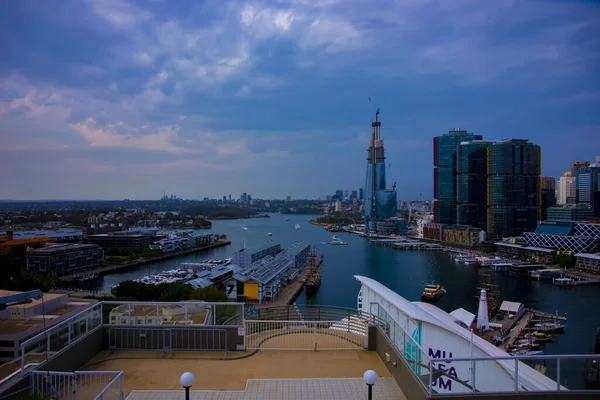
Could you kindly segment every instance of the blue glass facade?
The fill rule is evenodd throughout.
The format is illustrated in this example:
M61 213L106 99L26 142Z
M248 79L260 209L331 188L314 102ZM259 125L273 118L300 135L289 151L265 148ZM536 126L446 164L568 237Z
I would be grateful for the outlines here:
M441 136L434 137L433 145L434 161L434 195L435 199L434 204L434 222L439 223L455 224L457 216L457 199L456 192L457 183L456 179L457 173L457 157L456 159L457 148L461 142L476 140L481 140L483 136L469 133L465 130L452 130Z
M599 218L600 216L600 166L593 165L585 167L582 167L577 170L576 189L576 201L578 206L591 209L591 212L594 217Z
M377 222L386 220L395 216L397 211L397 198L395 189L390 190L386 188L386 175L385 166L384 143L380 136L380 129L381 123L378 119L379 110L376 115L376 119L372 124L372 139L368 151L368 161L366 171L364 198L364 206L365 228L367 232L377 231Z
M527 231L534 231L541 216L541 187L540 183L541 165L541 147L526 140L514 139L498 142L487 147L487 230L490 237L498 238L510 236L521 235Z
M463 142L458 146L456 155L457 163L456 191L457 207L457 224L462 225L468 225L484 229L486 228L487 210L487 146L494 143L489 141L476 140L469 142Z

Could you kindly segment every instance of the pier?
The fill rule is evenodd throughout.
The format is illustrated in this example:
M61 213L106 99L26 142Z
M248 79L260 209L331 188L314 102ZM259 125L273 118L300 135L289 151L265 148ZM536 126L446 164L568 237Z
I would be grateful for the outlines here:
M207 250L224 246L231 244L231 241L220 241L211 245L200 247L189 248L184 250L167 253L157 257L147 258L121 264L109 264L102 267L91 269L87 269L84 271L59 277L59 280L63 282L68 282L95 275L98 276L102 276L111 273L123 271L141 266L150 263L164 260Z
M444 250L440 244L423 242L419 241L410 240L402 239L395 239L375 239L370 241L377 245L383 246L390 247L396 250L437 250L441 251Z
M257 304L257 308L266 308L284 306L293 304L304 288L305 281L311 270L311 261L310 258L301 271L292 282L284 287L275 301L265 303ZM316 263L318 267L323 263L323 258L322 254L317 253Z

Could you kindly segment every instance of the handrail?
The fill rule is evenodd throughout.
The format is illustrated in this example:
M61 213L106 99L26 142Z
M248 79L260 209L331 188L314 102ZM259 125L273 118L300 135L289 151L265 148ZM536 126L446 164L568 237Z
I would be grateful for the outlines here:
M435 359L436 362L446 362L444 363L459 361L487 361L510 360L535 360L564 359L581 359L596 358L600 359L600 354L588 353L590 354L552 355L540 355L518 356L509 356L487 357L459 358L444 358L446 359L438 358Z
M114 379L110 381L106 387L96 396L95 396L94 400L101 398L108 390L116 380L121 378L123 376L123 372L121 370ZM122 391L123 389L120 384L119 391L122 396Z
M232 305L239 305L237 306L245 305L245 303L239 302L207 302L199 300L197 301L191 301L169 302L143 301L105 301L103 300L98 303L107 304L137 304L144 305L142 304L163 305L172 305L191 304L214 305L221 305L225 306Z

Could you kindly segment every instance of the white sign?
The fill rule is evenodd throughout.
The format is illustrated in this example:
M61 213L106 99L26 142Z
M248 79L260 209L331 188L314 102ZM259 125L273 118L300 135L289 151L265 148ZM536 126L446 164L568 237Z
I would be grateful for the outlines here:
M243 327L238 327L238 336L244 336L245 334L245 328Z

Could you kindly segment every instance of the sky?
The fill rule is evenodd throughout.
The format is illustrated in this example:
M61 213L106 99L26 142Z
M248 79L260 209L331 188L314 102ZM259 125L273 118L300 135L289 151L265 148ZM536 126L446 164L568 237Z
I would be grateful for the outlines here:
M322 198L338 189L356 189L364 184L367 150L375 111L379 107L388 164L388 185L397 182L398 199L432 198L432 138L456 127L482 135L486 139L526 138L542 146L544 175L561 176L573 160L591 160L600 153L600 1L461 0L443 1L420 0L374 1L315 0L233 1L211 0L80 0L44 1L3 1L0 17L0 199L156 199L165 191L191 200L247 192L256 198Z

